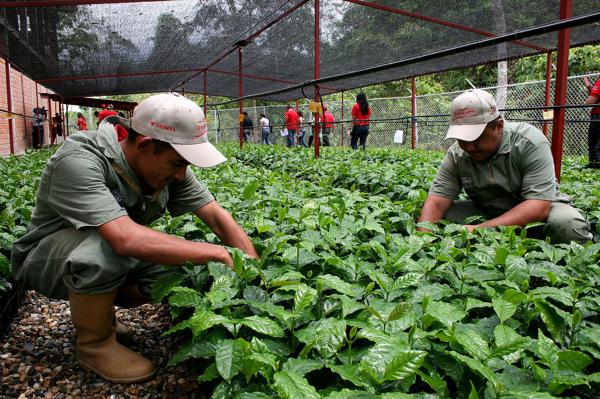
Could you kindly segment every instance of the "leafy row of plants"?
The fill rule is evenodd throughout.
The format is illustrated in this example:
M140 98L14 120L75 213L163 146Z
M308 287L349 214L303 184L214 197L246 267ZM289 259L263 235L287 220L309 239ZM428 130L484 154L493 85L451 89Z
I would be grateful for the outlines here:
M214 171L203 171L201 177L248 232L261 252L261 260L246 259L236 251L234 271L218 264L191 267L156 286L155 300L168 300L177 323L166 334L183 334L190 339L170 362L194 361L201 381L214 386L214 398L321 397L327 398L466 397L470 398L579 396L598 397L600 346L599 244L551 245L510 228L469 233L461 226L440 224L431 234L416 233L414 220L441 156L418 152L399 161L373 151L362 156L333 150L320 160L309 159L305 151L253 147L235 155L234 161ZM190 238L217 239L190 217L163 219L154 227ZM397 181L418 182L402 189L403 195L388 195L377 191L392 178L384 172L392 167ZM372 171L369 185L351 185L352 177ZM588 186L596 186L593 173L584 172ZM234 149L225 148L230 158ZM417 170L428 170L419 177Z

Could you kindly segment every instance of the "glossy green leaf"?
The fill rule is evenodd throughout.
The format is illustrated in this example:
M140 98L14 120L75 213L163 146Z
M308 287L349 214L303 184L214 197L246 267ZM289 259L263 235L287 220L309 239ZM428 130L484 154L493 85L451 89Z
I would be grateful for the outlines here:
M317 399L321 398L314 387L310 385L306 379L294 373L291 373L287 371L279 371L274 376L273 387L281 399Z
M275 321L265 317L255 316L248 316L238 322L243 325L257 332L262 334L277 338L286 336L283 330Z
M215 356L216 367L219 373L226 381L231 382L231 379L240 372L245 354L245 346L240 339L236 340L224 340L217 346Z

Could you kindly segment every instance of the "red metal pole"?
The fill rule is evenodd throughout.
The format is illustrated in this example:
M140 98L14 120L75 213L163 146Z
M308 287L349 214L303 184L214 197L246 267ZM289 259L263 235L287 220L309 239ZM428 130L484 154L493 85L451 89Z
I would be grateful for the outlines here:
M315 16L314 27L314 76L317 81L320 77L320 0L314 0L314 12ZM317 123L319 119L319 112L315 112L313 116L315 129L314 135L315 149L315 159L319 158L320 154L320 123ZM315 91L314 95L315 101L322 102L317 88L315 86Z
M566 101L566 88L568 73L568 64L570 41L570 29L560 29L558 37L557 60L557 68L555 84L555 94L554 105L559 106L565 105ZM554 110L551 148L554 161L556 178L560 182L562 155L565 112L565 108L559 108ZM566 19L572 17L572 0L561 0L560 5L560 19Z
M5 63L6 82L7 88L7 104L8 112L11 113L12 111L12 94L11 90L10 69L10 63L6 58ZM14 149L13 126L13 121L11 115L8 120L9 134L10 154L15 154Z
M545 105L550 105L551 78L552 66L552 52L547 52L546 71L546 75L545 98ZM544 117L543 132L547 138L548 132L548 122Z
M243 95L243 87L242 64L242 47L238 47L238 69L239 91L239 95L240 99L239 104L239 115L242 116L244 102L241 98ZM240 120L239 136L240 142L240 148L244 147L243 146L243 126Z
M343 148L344 144L344 138L345 134L344 123L344 91L342 91L341 94L341 121L342 119L341 126L341 145Z
M48 97L48 114L47 112L48 119L47 117L48 123L48 138L49 142L51 140L53 127L52 126L52 106L51 101L49 95ZM47 89L45 93L49 94Z
M411 123L412 127L411 140L411 147L414 151L415 147L416 139L416 87L416 81L415 77L412 78L411 101Z

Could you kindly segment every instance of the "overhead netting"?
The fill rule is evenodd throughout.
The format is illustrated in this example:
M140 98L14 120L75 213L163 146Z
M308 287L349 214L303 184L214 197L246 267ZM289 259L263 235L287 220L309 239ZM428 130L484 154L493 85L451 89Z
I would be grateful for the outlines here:
M0 55L26 74L65 97L121 94L178 90L200 93L204 91L206 69L206 92L210 95L239 97L237 42L251 39L243 49L243 95L251 95L291 87L315 78L314 57L314 34L315 16L314 1L301 0L238 0L166 1L56 6L57 1L35 1L36 7L4 7L0 12ZM320 0L320 78L430 54L479 40L559 21L559 0L423 1L364 1ZM321 85L321 94L446 70L545 52L556 48L559 34L555 32L424 61L414 62L380 72L345 78ZM600 42L600 26L595 22L571 29L571 46ZM573 16L593 14L600 12L600 0L574 2ZM303 97L299 89L261 96L267 99L283 101Z

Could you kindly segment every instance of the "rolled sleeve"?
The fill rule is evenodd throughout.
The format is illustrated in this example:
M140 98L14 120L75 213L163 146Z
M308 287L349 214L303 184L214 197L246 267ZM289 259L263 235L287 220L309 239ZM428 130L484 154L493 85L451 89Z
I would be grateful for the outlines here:
M455 200L457 199L462 187L458 174L457 162L454 159L452 152L450 150L446 155L430 188L429 195L438 196L451 200Z
M117 201L107 186L102 165L83 153L57 159L53 166L45 172L49 174L46 194L48 205L51 209L78 229L86 227L96 227L122 216L127 215L127 211Z
M200 183L193 172L189 166L184 180L171 184L169 188L169 201L167 205L169 211L171 215L176 216L190 212L194 212L199 208L213 201L214 197L204 185Z

